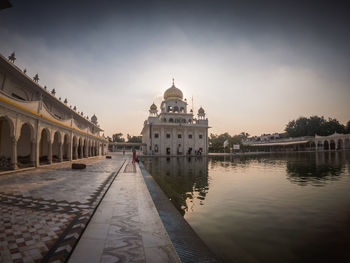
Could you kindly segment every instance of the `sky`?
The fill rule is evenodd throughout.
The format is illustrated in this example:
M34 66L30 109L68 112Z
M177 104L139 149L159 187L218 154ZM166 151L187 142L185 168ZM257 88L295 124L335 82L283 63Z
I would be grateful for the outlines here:
M0 10L0 53L7 56L15 50L17 59L15 64L27 70L28 76L39 74L40 84L57 90L56 97L68 98L68 103L89 116L96 114L106 136L119 132L139 136L150 106L154 101L159 107L164 91L171 86L172 78L176 79L175 86L181 89L189 102L193 96L195 113L201 105L205 110L211 127L209 132L237 134L244 131L252 135L265 133L282 132L289 121L299 117L316 115L335 118L344 124L350 120L350 33L350 7L339 1L224 1L189 0L185 1L114 1L110 0L88 1L38 1L12 0L12 8Z

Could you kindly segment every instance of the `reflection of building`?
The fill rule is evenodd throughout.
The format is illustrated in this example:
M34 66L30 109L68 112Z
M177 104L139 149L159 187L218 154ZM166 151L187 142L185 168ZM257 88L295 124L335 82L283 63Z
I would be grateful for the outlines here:
M4 57L0 55L0 169L4 169L28 166L38 166L45 163L59 162L65 160L69 160L104 154L106 147L107 140L99 135L102 130L99 126L95 115L91 117L91 122L87 117L80 113L68 106L68 100L61 101L61 98L56 98L54 89L50 92L38 84L39 79L38 75L31 79L14 64L16 54L12 54L8 60Z
M204 201L209 190L208 173L208 157L204 156L205 157L185 157L177 158L173 157L145 158L142 160L145 167L165 193L182 215L193 205L193 202L197 202L201 203Z
M341 150L350 149L350 134L341 134L335 133L328 136L317 136L319 135L292 138L288 138L278 139L274 138L266 139L267 138L261 139L262 138L257 139L253 137L243 141L244 146L249 146L257 150L264 151L306 151L304 150L310 151L337 150Z
M143 142L148 146L144 148L144 154L163 155L193 155L197 153L207 154L208 146L208 120L205 116L205 111L201 106L198 112L198 118L194 118L192 110L188 113L186 99L183 101L183 94L180 89L176 88L174 84L164 92L164 100L161 104L160 109L161 111L159 115L157 107L153 102L149 110L150 114L148 118L144 123L144 126L141 133Z

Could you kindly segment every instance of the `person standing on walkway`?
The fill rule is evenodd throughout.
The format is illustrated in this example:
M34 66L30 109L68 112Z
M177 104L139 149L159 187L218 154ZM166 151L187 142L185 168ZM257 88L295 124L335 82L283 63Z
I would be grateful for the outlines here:
M133 152L133 156L132 163L135 163L136 161L136 151L134 147Z

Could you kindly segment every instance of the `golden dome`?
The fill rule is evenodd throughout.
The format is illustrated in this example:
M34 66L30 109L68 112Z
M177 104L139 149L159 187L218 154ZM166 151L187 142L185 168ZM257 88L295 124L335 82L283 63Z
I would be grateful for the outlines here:
M157 110L157 106L153 103L150 107L150 110Z
M181 90L175 87L174 83L174 79L173 78L173 83L171 87L164 92L164 99L167 100L182 100L183 98L183 94Z

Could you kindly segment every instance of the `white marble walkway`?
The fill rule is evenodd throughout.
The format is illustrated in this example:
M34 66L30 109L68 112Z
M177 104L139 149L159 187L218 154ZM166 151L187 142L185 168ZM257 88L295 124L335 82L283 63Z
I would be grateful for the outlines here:
M145 183L138 165L133 166L128 159L120 171L94 215L70 258L69 263L92 262L156 262L180 262L179 258L172 244L160 218Z

